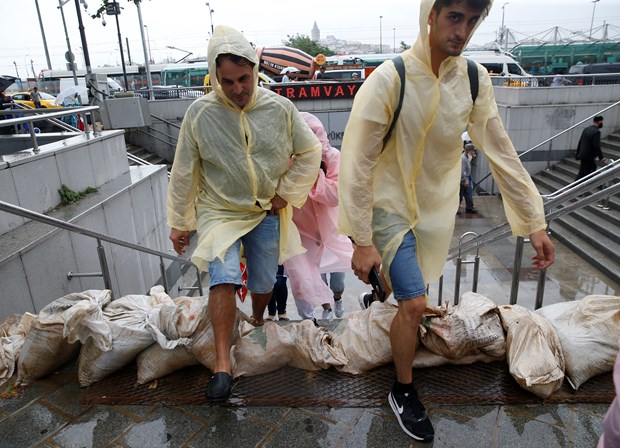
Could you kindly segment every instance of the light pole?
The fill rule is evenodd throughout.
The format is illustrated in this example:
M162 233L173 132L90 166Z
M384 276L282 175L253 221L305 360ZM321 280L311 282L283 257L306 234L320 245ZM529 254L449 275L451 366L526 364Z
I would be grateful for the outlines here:
M83 0L75 0L75 4L77 15L78 20L78 24L80 32L84 62L87 74L91 74L92 72L89 53L88 50L86 38L84 25L83 24L81 12L80 7L81 2L86 10L87 8L87 3Z
M144 25L145 30L146 28L147 40L148 45L149 59L150 63L154 63L151 52L150 39L149 35L148 26L146 25Z
M45 34L42 20L39 7L38 0L35 0L35 3L39 21L43 41L47 64L47 68L51 70L52 67L48 50L46 38Z
M508 42L508 37L504 26L505 10L505 6L509 4L509 2L505 2L502 6L502 24L501 29L502 41L504 41L505 49L506 53L507 51Z
M395 26L393 29L393 53L396 53L395 36Z
M145 60L145 66L147 77L147 84L149 95L149 99L153 99L153 87L149 61L150 57L147 53L147 47L145 42L144 33L144 26L141 11L141 5L140 7L141 0L134 0L137 10L139 21L141 33L141 37L143 49Z
M381 14L379 18L380 20L380 49L379 53L382 53L382 16Z
M210 6L210 3L208 2L206 2L206 6L208 7L210 16L211 28L211 35L213 35L214 29L213 23L212 14L214 11Z
M73 76L74 81L74 85L77 86L78 82L75 67L75 59L74 55L71 50L71 46L66 24L63 8L64 5L70 1L68 0L59 0L59 5L57 8L60 10L64 29L67 45L67 52L65 56L66 61L70 64Z
M593 23L595 13L596 3L600 1L601 0L592 0L593 5L593 9L591 23L589 36L591 39L592 35Z
M15 60L14 62L13 60L13 63L15 67L16 73L16 77L21 79L19 74L18 67Z
M166 46L166 48L178 50L186 53L187 54L180 59L176 61L175 62L175 63L179 63L181 62L188 57L193 54L192 52L185 50L172 46Z

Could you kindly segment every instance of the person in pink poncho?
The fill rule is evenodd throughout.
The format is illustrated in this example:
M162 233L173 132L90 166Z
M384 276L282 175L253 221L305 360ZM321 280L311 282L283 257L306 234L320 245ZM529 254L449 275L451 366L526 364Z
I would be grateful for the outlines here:
M284 263L299 314L302 319L314 319L314 306L323 305L323 310L330 310L335 298L336 317L342 317L341 291L332 291L322 278L320 274L350 271L352 251L351 242L337 231L338 217L338 179L340 152L330 145L326 132L320 120L310 113L300 113L322 144L322 160L318 178L310 192L307 200L302 207L293 209L293 221L299 230L302 244L307 252L291 258ZM329 311L323 315L329 315Z

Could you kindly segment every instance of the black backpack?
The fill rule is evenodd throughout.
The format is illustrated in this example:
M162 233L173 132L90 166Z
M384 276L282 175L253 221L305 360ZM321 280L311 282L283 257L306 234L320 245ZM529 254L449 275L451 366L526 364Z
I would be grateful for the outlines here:
M400 85L399 102L394 114L392 121L383 141L384 148L390 138L401 110L405 89L405 66L402 58L400 55L392 59L400 79ZM479 87L478 70L475 62L466 58L467 62L468 78L469 78L472 102L475 103L478 93Z

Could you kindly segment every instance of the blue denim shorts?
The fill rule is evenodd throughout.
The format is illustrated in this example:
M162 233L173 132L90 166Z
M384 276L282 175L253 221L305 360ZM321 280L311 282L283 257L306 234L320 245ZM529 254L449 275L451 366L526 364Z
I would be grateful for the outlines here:
M345 288L344 282L345 276L345 272L333 272L329 274L329 283L326 273L320 274L325 284L329 286L332 292L337 293L342 293Z
M397 251L390 267L390 276L394 297L397 301L415 298L426 294L426 287L416 256L416 238L411 230L405 234L402 242Z
M217 258L209 263L210 288L220 284L234 284L238 290L242 284L242 275L240 269L240 249L242 243L246 260L247 282L247 290L260 294L271 292L276 281L276 273L278 268L280 227L278 215L266 215L262 221L247 234L238 240L226 251L223 261Z

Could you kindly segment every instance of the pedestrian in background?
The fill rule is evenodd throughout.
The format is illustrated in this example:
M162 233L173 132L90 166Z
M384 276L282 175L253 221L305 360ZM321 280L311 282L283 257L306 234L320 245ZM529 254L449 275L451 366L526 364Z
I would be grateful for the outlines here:
M578 145L576 155L577 160L580 160L580 167L577 176L575 180L578 180L596 171L597 167L595 159L598 158L600 164L605 164L606 160L603 155L600 142L601 138L601 132L600 130L603 126L603 116L595 116L593 119L593 124L585 128L582 132Z
M38 87L37 89L36 85L30 93L30 95L31 99L35 106L35 108L41 108L41 95L38 91Z

